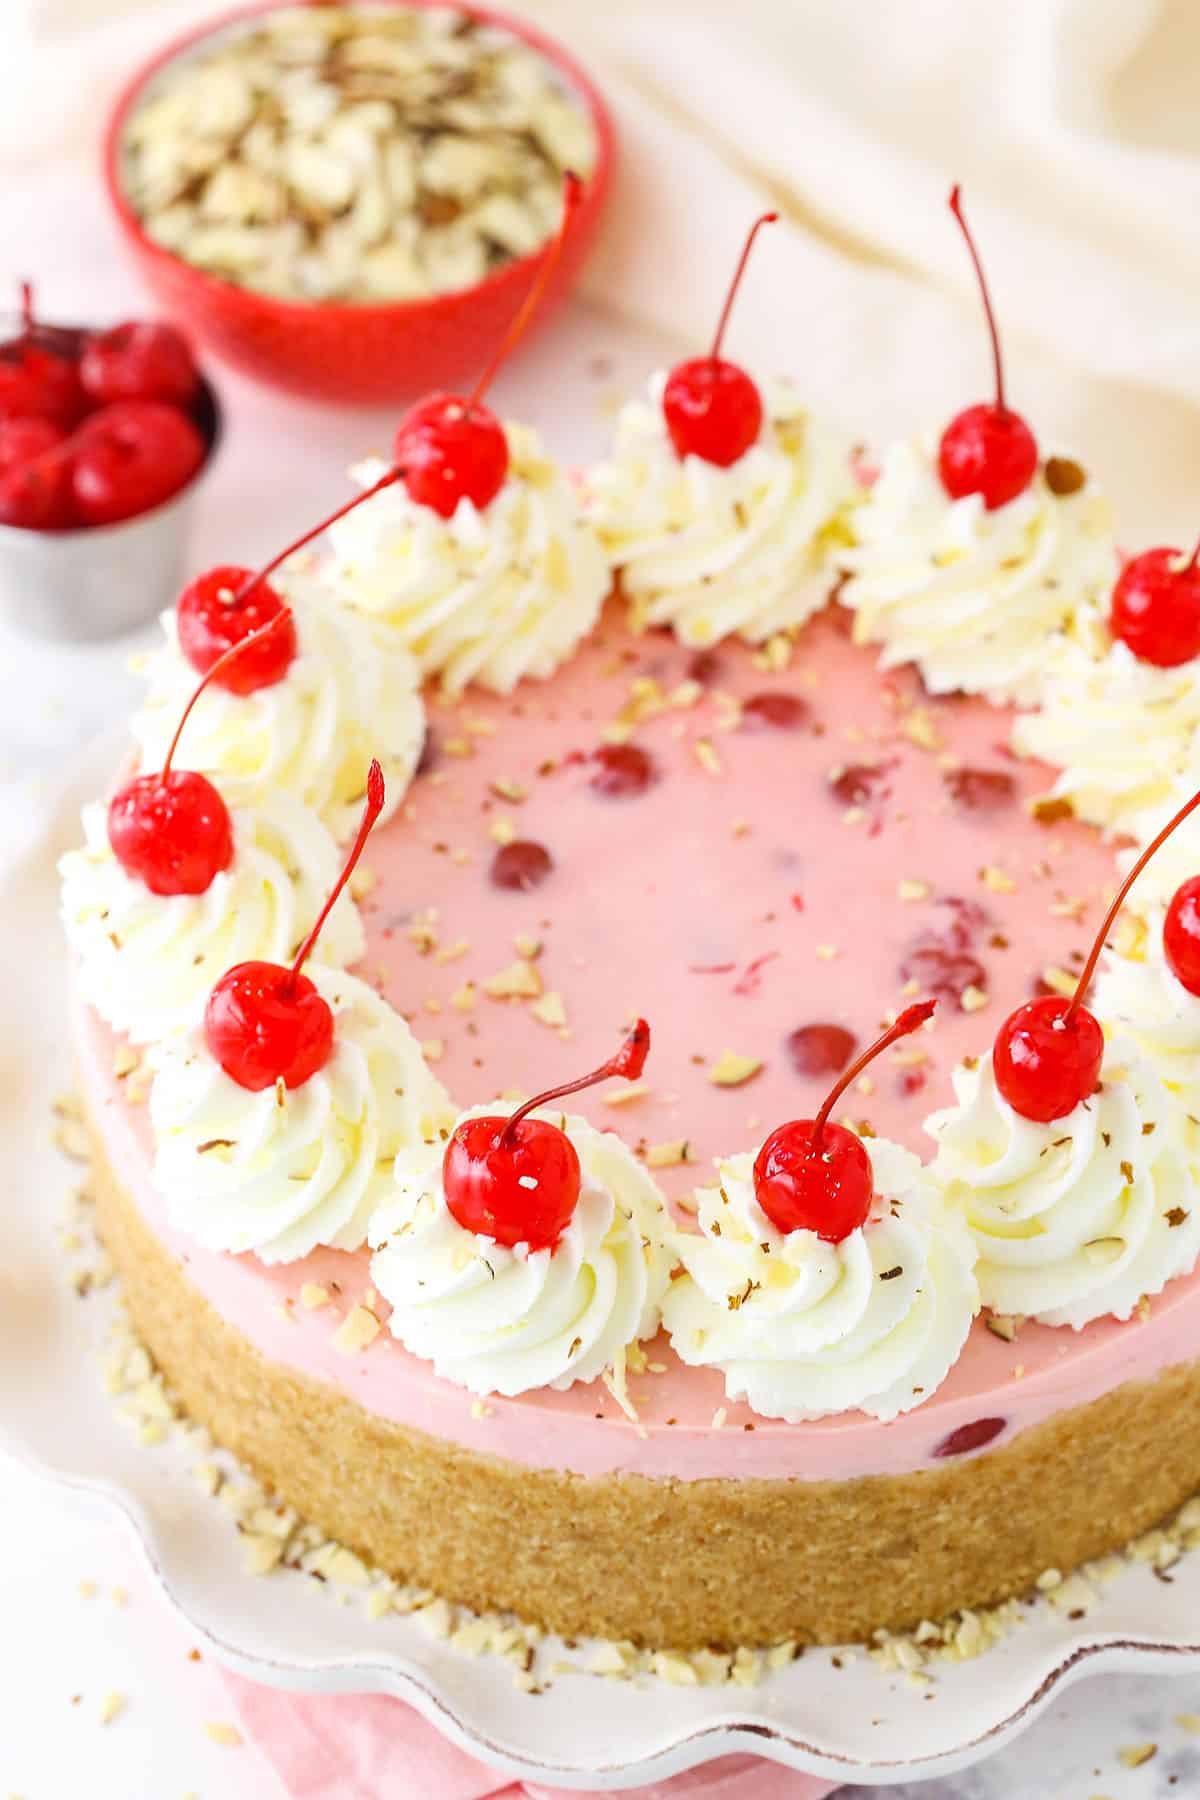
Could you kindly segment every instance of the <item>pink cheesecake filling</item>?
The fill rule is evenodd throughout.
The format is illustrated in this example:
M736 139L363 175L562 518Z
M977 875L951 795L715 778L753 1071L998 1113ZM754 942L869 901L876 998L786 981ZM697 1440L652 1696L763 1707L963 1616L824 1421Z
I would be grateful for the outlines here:
M920 1121L949 1097L948 1068L984 1048L1005 1012L1033 992L1045 968L1077 968L1114 875L1110 853L1081 826L1035 824L1024 802L1045 788L1048 772L1007 755L1008 717L978 701L931 701L908 671L882 678L834 613L810 625L789 668L775 672L739 645L694 657L661 634L632 640L613 617L551 684L431 709L431 755L403 810L371 846L376 885L363 901L369 948L364 970L432 1046L439 1073L462 1105L563 1080L606 1058L632 1014L645 1013L655 1033L645 1092L614 1106L615 1087L580 1096L579 1109L658 1161L686 1143L688 1160L655 1168L675 1198L709 1178L711 1156L752 1148L781 1119L814 1111L841 1061L914 991L942 998L934 1030L880 1064L844 1110L927 1154ZM205 1299L267 1357L329 1384L391 1421L527 1466L681 1479L728 1477L831 1479L914 1471L1004 1437L1200 1353L1199 1274L1175 1282L1141 1320L1096 1322L1081 1333L1024 1325L1011 1345L977 1324L955 1369L931 1400L886 1426L858 1412L798 1426L761 1418L726 1400L720 1372L684 1368L663 1339L645 1347L648 1366L627 1379L635 1423L602 1383L479 1403L382 1333L366 1351L344 1356L332 1342L340 1319L366 1296L382 1319L388 1308L370 1295L369 1256L325 1251L283 1268L203 1251L171 1227L152 1181L149 1121L115 1076L113 1036L89 1014L78 1026L82 1078L119 1180ZM486 988L516 963L538 993L500 1000ZM713 1081L724 1051L760 1066L739 1086ZM631 711L643 712L628 749L596 756ZM309 1312L299 1300L306 1282L329 1289L331 1304Z

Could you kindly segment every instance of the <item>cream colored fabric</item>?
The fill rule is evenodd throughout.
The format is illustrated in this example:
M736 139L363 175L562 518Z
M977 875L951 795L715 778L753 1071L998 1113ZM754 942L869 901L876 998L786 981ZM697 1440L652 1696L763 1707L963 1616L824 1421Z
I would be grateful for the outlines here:
M961 178L994 285L1010 357L1010 393L1048 442L1071 445L1114 494L1126 543L1163 530L1181 541L1195 530L1200 476L1200 162L1200 6L1193 0L906 0L856 7L837 0L687 0L595 5L593 0L543 0L523 7L592 64L614 105L622 144L622 178L587 285L608 306L671 328L702 347L748 217L766 202L780 205L789 223L763 239L733 324L730 349L796 378L810 403L871 440L941 424L957 406L988 395L987 346L966 256L943 201L952 178ZM129 0L7 0L28 23L37 48L0 106L0 173L18 175L24 160L89 149L99 98L142 51L212 7Z

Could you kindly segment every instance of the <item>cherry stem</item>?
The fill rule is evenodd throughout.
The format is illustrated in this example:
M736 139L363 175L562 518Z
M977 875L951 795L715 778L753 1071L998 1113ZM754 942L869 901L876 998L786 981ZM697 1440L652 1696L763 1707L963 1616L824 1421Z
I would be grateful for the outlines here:
M563 248L582 199L583 185L579 177L570 169L563 174L563 208L558 230L543 256L521 306L476 385L465 407L468 413L478 406L501 365L524 333L542 297L548 283L560 259Z
M769 211L760 215L749 229L720 314L709 356L710 360L716 360L719 356L725 332L736 296L756 237L762 226L776 222L779 216L777 211Z
M633 1029L614 1056L594 1071L572 1082L555 1087L529 1099L510 1116L500 1136L500 1144L511 1144L517 1127L524 1117L537 1108L590 1087L604 1080L618 1076L635 1081L641 1074L650 1048L650 1029L646 1020L639 1018Z
M1159 832L1140 854L1119 889L1105 916L1078 981L1074 995L1061 1020L1061 1028L1068 1027L1081 1004L1094 972L1108 934L1133 885L1161 846L1200 805L1199 789Z
M289 558L352 511L379 493L402 479L404 471L393 466L372 485L351 499L292 542L241 584L230 600L229 605L235 609L241 606L253 591Z
M34 312L33 285L29 279L24 279L19 282L20 306L20 314L24 336L28 337L33 333L35 321Z
M996 392L996 409L1002 413L1007 412L1004 384L1003 363L996 321L987 281L974 239L962 209L960 184L955 183L950 195L949 205L965 239L974 267L980 289L991 341L994 364Z
M1200 565L1200 540L1198 540L1187 563L1179 573L1185 575L1195 572Z
M823 1132L834 1104L865 1067L893 1043L917 1030L931 1018L936 1009L937 1001L931 998L913 1004L902 1011L894 1023L876 1040L843 1073L827 1097L815 1118L810 1144L810 1151L819 1151L823 1140Z
M367 778L367 796L362 821L341 873L297 955L293 963L284 991L290 995L294 990L297 978L335 904L349 881L360 858L368 837L383 808L386 796L383 772L378 760L372 759Z
M164 783L170 774L174 756L183 730L191 713L202 693L225 669L251 647L261 643L286 620L291 618L290 608L284 607L268 622L230 647L209 668L193 691L183 712L167 751L159 780Z

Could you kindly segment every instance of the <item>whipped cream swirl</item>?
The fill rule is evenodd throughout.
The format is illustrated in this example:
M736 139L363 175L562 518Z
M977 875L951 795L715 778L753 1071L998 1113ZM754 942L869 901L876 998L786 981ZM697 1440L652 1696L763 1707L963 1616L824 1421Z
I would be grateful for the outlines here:
M1106 951L1097 974L1093 1005L1108 1027L1132 1038L1192 1119L1200 1119L1200 998L1184 987L1165 960L1162 932L1164 908L1156 907L1133 936L1127 952Z
M1200 727L1200 661L1163 669L1138 660L1123 642L1112 642L1099 618L1078 622L1073 633L1046 646L1046 665L1038 710L1019 716L1014 723L1012 742L1019 754L1039 758L1062 771L1050 792L1069 801L1076 816L1089 822L1143 839L1150 814L1178 791L1181 801L1200 779L1200 760L1192 750Z
M84 847L66 853L60 861L62 918L77 961L77 977L82 995L109 1025L139 1044L167 1038L199 1025L211 986L231 965L251 958L290 963L339 875L341 859L333 839L316 814L295 796L279 790L256 808L233 811L234 858L202 895L159 896L124 871L108 844L106 806L95 802L83 808ZM362 957L366 941L354 902L344 893L334 906L321 937L322 959L338 969Z
M932 1170L951 1207L961 1210L979 1248L978 1276L984 1303L997 1313L1033 1316L1045 1325L1081 1328L1106 1314L1128 1320L1143 1297L1158 1294L1170 1279L1191 1269L1200 1250L1200 1207L1196 1203L1194 1168L1197 1128L1186 1120L1177 1101L1130 1045L1113 1044L1106 1051L1103 1079L1095 1094L1069 1114L1044 1125L1015 1114L996 1087L990 1056L953 1072L956 1104L926 1121L939 1149Z
M410 1352L432 1363L437 1374L478 1394L514 1395L540 1387L559 1389L598 1378L635 1341L655 1334L673 1259L667 1244L667 1216L657 1185L616 1135L597 1131L582 1118L545 1109L534 1113L564 1128L581 1160L582 1188L574 1216L554 1248L505 1247L462 1227L448 1210L442 1183L442 1145L413 1150L396 1158L397 1195L371 1219L372 1279L392 1307L390 1328ZM496 1109L479 1107L461 1117L473 1117Z
M581 522L573 492L532 431L506 423L511 466L499 493L482 512L464 497L449 520L410 499L402 484L390 487L337 523L329 533L333 554L331 577L343 602L386 624L395 640L413 654L424 676L438 675L445 693L457 696L471 681L507 694L525 677L546 678L566 660L594 625L610 585L607 565L589 526ZM373 458L352 471L367 487L384 473L387 465Z
M181 743L179 764L214 777L231 804L252 804L283 788L315 809L339 840L349 835L359 821L370 759L379 758L387 786L386 817L401 803L424 745L424 712L415 665L402 649L315 590L312 581L292 575L280 582L294 611L299 652L282 680L243 697L213 686L200 696ZM132 722L144 767L160 765L198 677L179 650L173 610L162 616L168 644L144 661L151 689Z
M854 611L856 640L883 643L882 667L915 661L930 692L979 692L1000 703L1034 704L1039 698L1047 635L1067 624L1077 610L1107 595L1117 572L1110 505L1090 481L1066 496L1052 492L1042 467L1028 491L990 513L978 494L951 501L942 487L930 449L901 442L887 452L879 479L852 519L856 545L839 559L851 574L839 596Z
M619 418L613 455L588 473L584 504L632 608L635 628L669 624L684 643L705 646L735 632L754 643L802 624L826 603L835 577L830 552L850 541L846 518L858 491L851 475L848 443L837 433L806 413L792 387L778 382L764 394L765 420L760 439L727 469L694 456L679 457L667 433L662 410L664 372L651 379L648 401L627 403Z
M865 1140L880 1198L870 1220L839 1244L828 1244L806 1229L781 1234L755 1199L752 1153L718 1162L719 1185L697 1193L700 1233L679 1233L673 1240L686 1274L674 1282L663 1305L664 1320L681 1361L722 1369L730 1399L746 1399L757 1413L796 1422L858 1409L886 1421L920 1404L936 1390L958 1358L979 1303L971 1241L957 1218L945 1214L917 1157L886 1139Z
M221 1070L198 1031L157 1050L149 1110L155 1138L154 1179L174 1224L209 1250L255 1254L265 1263L292 1262L321 1246L350 1250L363 1244L370 1215L390 1190L392 1164L399 1150L440 1139L450 1114L447 1096L426 1065L420 1048L402 1017L367 984L343 972L312 966L306 971L335 1012L335 1047L327 1066L294 1090L281 1084L256 1094L241 1087Z

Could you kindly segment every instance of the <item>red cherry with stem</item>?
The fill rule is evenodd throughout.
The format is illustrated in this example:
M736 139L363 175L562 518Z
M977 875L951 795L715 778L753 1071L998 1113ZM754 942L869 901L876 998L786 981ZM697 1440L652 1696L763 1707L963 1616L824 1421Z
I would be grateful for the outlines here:
M814 1119L795 1120L778 1127L765 1141L754 1163L755 1196L763 1212L782 1233L811 1229L825 1242L841 1243L867 1221L873 1199L874 1183L870 1158L860 1137L828 1119L833 1105L864 1068L890 1045L920 1028L935 1012L937 1001L929 998L904 1009L893 1024L842 1073Z
M82 524L96 526L111 524L144 513L164 503L190 481L204 461L206 445L197 427L177 408L156 402L120 401L91 414L76 434L71 483L75 509Z
M1139 660L1161 667L1174 667L1200 656L1200 542L1186 562L1180 560L1186 553L1167 547L1153 548L1129 560L1114 586L1110 614L1110 630Z
M242 642L280 614L286 604L276 589L263 580L237 598L250 582L254 571L235 565L220 565L195 578L181 593L176 610L176 628L181 652L193 669L205 674L234 645ZM234 659L219 679L218 685L241 697L283 680L298 650L294 623L263 638L253 653Z
M78 362L49 348L49 334L41 331L34 317L32 285L26 281L20 284L22 327L19 337L0 347L0 418L37 417L49 419L66 427L73 426L86 410L87 402L80 381Z
M534 1110L610 1078L637 1079L643 1071L650 1046L650 1031L645 1019L640 1019L615 1055L590 1074L537 1095L508 1117L485 1115L461 1121L448 1141L443 1161L443 1184L448 1210L463 1228L510 1248L523 1243L532 1251L554 1248L572 1218L582 1189L579 1156L566 1133L550 1122L529 1116Z
M944 490L953 500L979 493L988 511L998 509L1024 492L1033 480L1038 464L1038 444L1027 422L1006 405L1001 349L991 298L979 255L962 209L960 187L956 183L948 201L965 239L979 284L992 348L996 389L995 401L972 406L956 416L944 431L939 448L939 472Z
M1186 881L1177 889L1167 909L1163 926L1164 954L1169 967L1182 986L1192 995L1200 995L1200 875Z
M360 828L340 874L321 911L290 967L265 961L242 962L229 969L213 986L205 1009L204 1028L207 1047L224 1072L241 1087L255 1093L282 1082L288 1090L298 1088L326 1065L334 1048L334 1021L332 1009L302 970L331 911L353 874L369 835L385 804L385 783L380 763L373 759L368 772L366 804Z
M683 361L669 372L662 403L666 427L679 458L693 455L717 467L727 467L738 461L757 439L762 426L763 404L757 385L741 367L719 356L724 335L755 238L763 225L775 222L779 215L774 210L758 216L750 228L726 296L709 355Z
M255 637L235 646L202 678L189 699L170 744L161 771L138 776L119 789L110 802L107 818L108 841L121 867L158 896L204 894L217 874L230 866L234 849L231 817L217 787L200 772L174 769L172 763L183 729L202 692L218 678L223 663L243 654L254 654ZM286 626L289 614L281 614L264 626L257 639Z
M176 619L180 648L187 661L200 673L207 673L220 660L221 672L215 676L216 684L241 697L284 679L299 649L291 613L276 632L262 636L261 627L286 611L284 599L266 580L282 563L350 512L402 478L402 472L394 468L286 546L257 572L233 565L221 565L196 578L184 590L177 604ZM259 639L254 650L235 660L225 660L226 652L254 635Z
M1048 994L1017 1008L999 1028L993 1050L993 1066L997 1090L1018 1115L1043 1124L1067 1115L1094 1093L1100 1077L1104 1046L1102 1027L1083 1002L1107 936L1134 883L1157 851L1200 804L1200 790L1187 801L1138 856L1105 915L1070 999Z
M59 529L71 524L69 457L54 454L67 437L64 427L41 416L0 420L0 523L31 529Z
M437 393L412 408L401 421L394 440L394 461L405 469L405 486L412 500L449 519L464 498L481 511L494 499L504 483L509 464L508 443L499 418L481 402L499 368L527 328L556 267L583 195L580 179L568 170L563 177L563 211L558 231L547 248L522 305L469 398Z
M128 321L91 337L80 359L79 374L84 390L95 404L103 405L120 400L152 400L187 408L194 399L199 385L198 371L186 339L172 326L154 322Z

